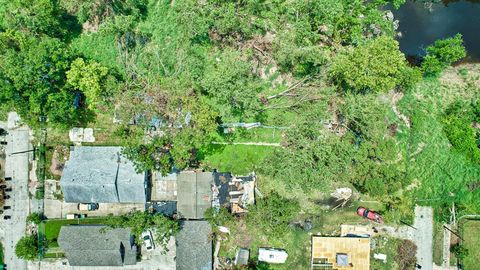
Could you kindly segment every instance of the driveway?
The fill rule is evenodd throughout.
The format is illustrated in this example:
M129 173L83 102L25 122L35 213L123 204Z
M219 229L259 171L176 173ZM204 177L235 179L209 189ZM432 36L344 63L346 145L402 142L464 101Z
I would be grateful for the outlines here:
M92 211L78 211L78 203L67 203L63 201L52 199L44 199L45 208L44 215L48 218L52 219L57 218L65 218L67 214L74 214L78 213L85 214L89 217L99 217L111 215L111 214L116 216L125 214L129 213L133 211L145 211L145 204L131 203L99 203L99 209Z
M11 216L11 220L0 219L1 237L5 250L4 256L8 269L23 270L27 270L27 265L26 261L17 258L14 253L15 246L19 239L25 235L26 222L26 218L29 213L28 178L28 173L29 161L32 157L32 153L23 153L11 155L13 153L23 151L30 150L31 146L29 142L29 132L28 128L20 128L12 130L8 130L9 133L6 139L8 143L5 150L6 154L5 177L12 177L12 181L7 181L7 185L13 189L10 193L11 198L6 201L5 205L11 206L12 209L6 210L3 215L7 215Z
M424 207L417 206L415 209L415 217L413 226L418 230L414 230L414 238L413 240L417 246L417 263L422 266L422 270L432 270L433 266L432 249L433 245L433 209L430 207Z

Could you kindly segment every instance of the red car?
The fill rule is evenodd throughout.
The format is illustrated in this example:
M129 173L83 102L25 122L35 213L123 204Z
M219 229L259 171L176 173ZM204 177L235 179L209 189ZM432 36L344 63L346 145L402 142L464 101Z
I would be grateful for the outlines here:
M373 221L379 223L383 223L383 219L381 215L375 212L376 211L369 210L363 207L359 207L357 210L357 213L358 215Z

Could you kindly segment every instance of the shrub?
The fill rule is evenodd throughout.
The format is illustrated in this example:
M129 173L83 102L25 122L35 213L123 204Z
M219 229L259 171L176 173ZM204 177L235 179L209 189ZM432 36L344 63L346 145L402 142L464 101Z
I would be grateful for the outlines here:
M462 34L456 34L455 36L447 39L437 40L434 44L426 48L427 53L426 57L425 57L421 67L423 72L425 76L437 76L447 67L453 63L461 59L466 56L466 52L463 43Z
M16 256L22 259L29 260L34 260L37 256L39 248L38 246L38 242L37 235L28 235L30 236L25 236L20 239L17 243L15 247L15 252Z

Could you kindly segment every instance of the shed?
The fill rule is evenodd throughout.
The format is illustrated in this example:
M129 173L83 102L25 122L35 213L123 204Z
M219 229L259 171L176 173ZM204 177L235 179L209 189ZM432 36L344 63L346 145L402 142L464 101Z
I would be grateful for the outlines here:
M269 263L274 263L276 264L285 263L288 257L288 253L285 250L273 248L259 248L259 253L258 260L261 261Z
M237 252L235 259L235 265L240 266L248 265L249 259L249 250L244 248L240 248Z

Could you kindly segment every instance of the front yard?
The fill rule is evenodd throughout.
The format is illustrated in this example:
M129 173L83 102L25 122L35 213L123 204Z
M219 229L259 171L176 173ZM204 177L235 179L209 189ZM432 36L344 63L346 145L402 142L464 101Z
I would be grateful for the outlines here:
M57 219L47 220L43 222L39 225L39 233L44 235L47 245L47 249L54 248L58 247L57 239L62 226L73 224L102 224L105 222L105 218L88 218L84 219L74 219L70 220L64 219Z

